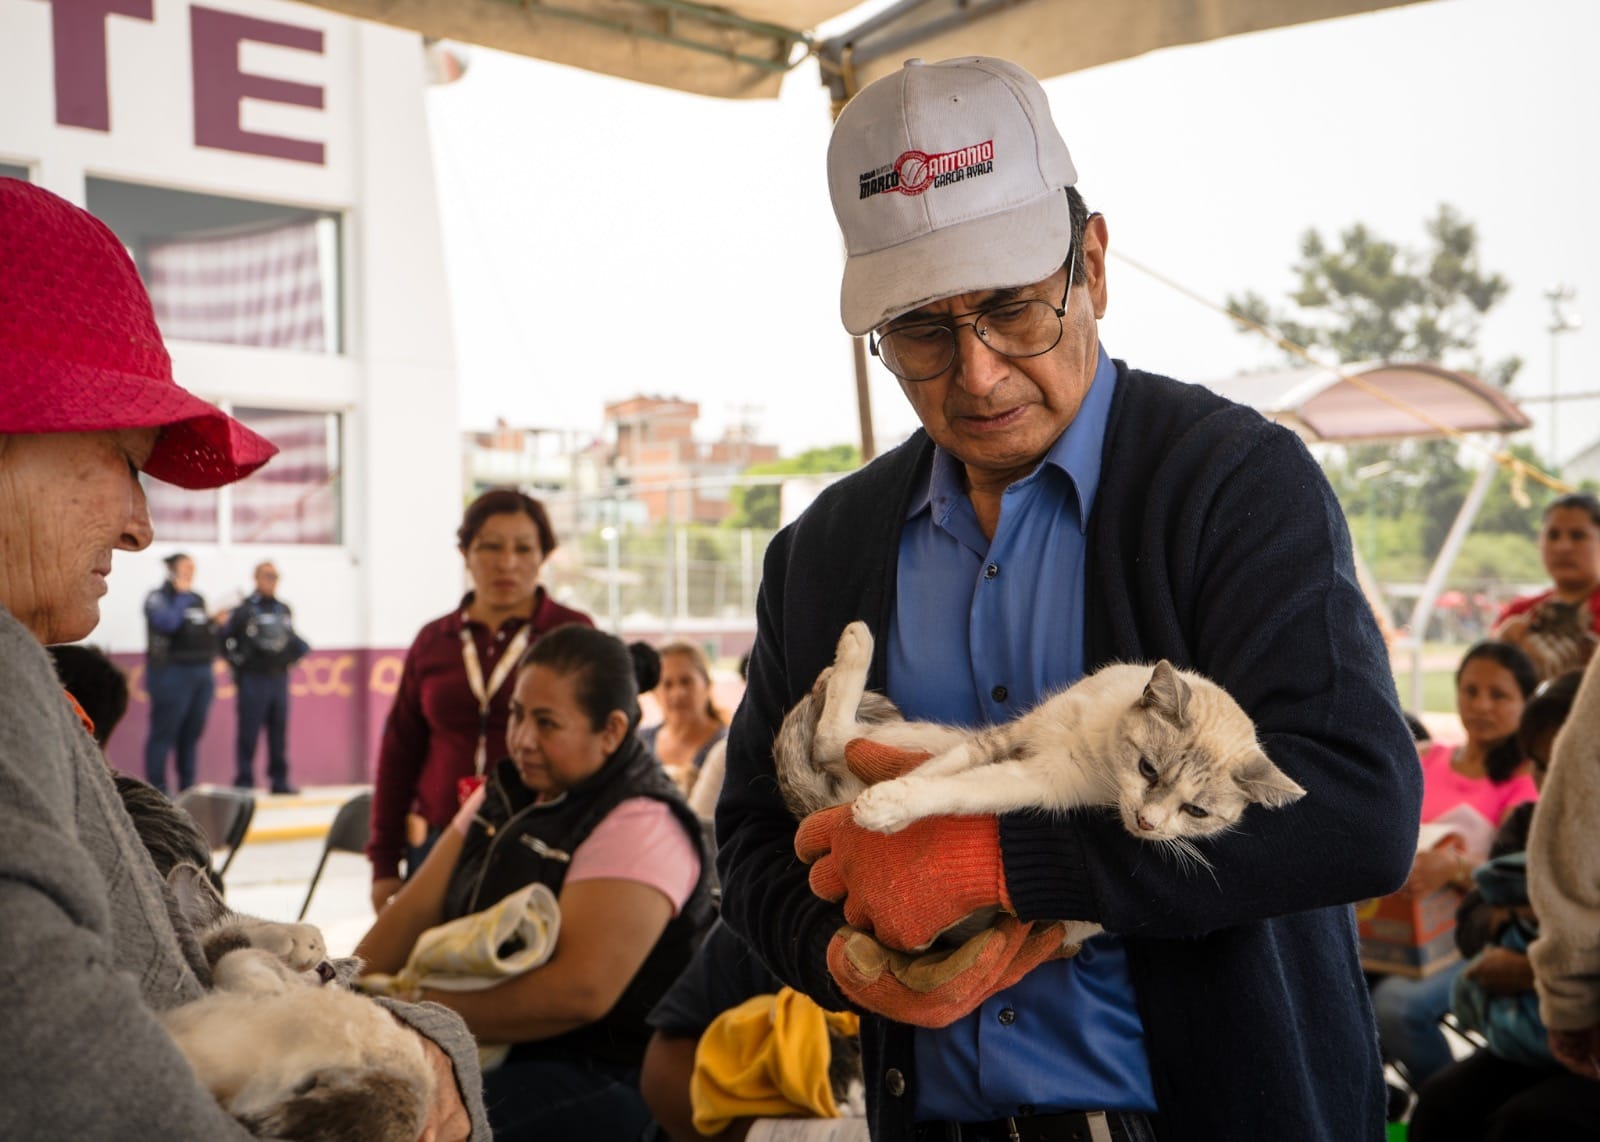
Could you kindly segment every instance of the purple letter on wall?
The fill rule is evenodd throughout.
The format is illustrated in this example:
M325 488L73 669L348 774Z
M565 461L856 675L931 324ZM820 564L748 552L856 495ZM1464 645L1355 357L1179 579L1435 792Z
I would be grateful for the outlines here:
M196 6L191 8L195 145L316 164L324 163L324 144L247 131L240 124L241 100L249 98L320 109L324 106L322 87L243 73L239 64L239 44L245 40L278 45L322 54L323 34L320 30L289 25Z
M52 32L55 79L55 114L57 124L103 131L110 130L106 20L112 14L149 21L153 20L153 0L52 0Z

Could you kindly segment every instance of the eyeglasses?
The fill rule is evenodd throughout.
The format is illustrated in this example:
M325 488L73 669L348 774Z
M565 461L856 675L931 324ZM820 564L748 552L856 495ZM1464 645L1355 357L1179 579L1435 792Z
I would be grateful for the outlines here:
M1062 338L1075 268L1074 251L1060 305L1054 306L1042 299L1011 300L935 321L912 323L869 335L869 349L894 375L910 382L930 381L948 370L956 358L959 329L968 324L985 347L1012 360L1041 356L1055 347Z

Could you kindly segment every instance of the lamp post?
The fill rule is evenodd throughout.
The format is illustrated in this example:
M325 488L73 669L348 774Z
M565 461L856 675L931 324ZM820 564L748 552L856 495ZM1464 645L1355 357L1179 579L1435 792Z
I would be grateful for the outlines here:
M614 524L602 527L601 536L607 544L607 577L608 619L612 634L620 635L619 530Z
M1570 285L1558 284L1547 288L1543 293L1551 306L1550 322L1547 328L1550 335L1550 463L1559 473L1560 465L1558 442L1559 411L1558 404L1558 347L1560 334L1578 331L1582 326L1582 317L1568 307L1576 299L1576 289Z

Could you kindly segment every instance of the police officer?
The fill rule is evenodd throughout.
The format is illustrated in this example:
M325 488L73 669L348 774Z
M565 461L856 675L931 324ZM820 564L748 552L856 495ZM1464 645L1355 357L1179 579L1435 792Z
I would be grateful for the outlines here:
M208 615L204 599L192 589L195 570L193 559L181 552L165 558L168 579L146 597L147 645L147 686L152 707L145 751L146 779L153 786L166 792L166 760L175 747L179 790L192 786L196 779L196 745L202 733L214 693L212 663L220 648L220 623L227 621L227 611Z
M279 575L272 562L263 562L254 569L255 591L236 608L228 622L224 636L224 652L234 670L237 687L236 787L249 788L254 786L253 759L262 726L266 726L268 742L268 771L272 792L281 794L297 792L289 783L286 744L289 668L309 651L309 645L293 631L291 608L275 596Z

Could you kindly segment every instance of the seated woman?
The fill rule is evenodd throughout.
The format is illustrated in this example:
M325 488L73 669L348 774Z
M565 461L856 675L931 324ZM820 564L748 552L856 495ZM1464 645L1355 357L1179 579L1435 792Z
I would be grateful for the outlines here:
M1468 649L1457 670L1457 707L1466 739L1462 745L1437 744L1421 755L1424 783L1422 824L1448 816L1477 817L1486 823L1484 840L1474 853L1447 844L1419 852L1403 891L1421 895L1451 886L1464 890L1473 887L1472 872L1486 854L1488 836L1517 805L1538 796L1514 737L1526 703L1538 684L1532 665L1521 651L1507 643L1483 641ZM1414 1086L1453 1060L1438 1021L1448 1008L1451 987L1462 965L1455 965L1418 980L1390 974L1376 982L1372 995L1384 1055L1402 1065Z
M651 1008L687 965L713 914L699 823L635 732L640 715L633 659L619 639L592 628L565 625L542 636L518 663L506 737L510 756L496 764L486 785L468 800L414 877L393 898L356 949L373 972L399 972L421 932L489 906L531 881L545 883L558 897L562 921L554 952L542 966L481 991L421 993L459 1012L481 1043L514 1043L505 1063L485 1075L485 1098L496 1137L637 1139L651 1124L638 1090L639 1067L651 1032L645 1020Z
M647 746L653 750L667 772L686 794L692 789L709 752L715 744L725 739L727 732L726 719L711 699L711 665L705 651L691 642L673 641L660 648L661 668L657 696L663 711L663 722L643 731L641 736Z
M1526 936L1526 921L1508 915L1508 908L1487 901L1480 888L1467 894L1458 916L1457 943L1464 957L1475 957L1464 973L1492 1003L1516 1003L1510 1022L1486 1028L1488 1046L1434 1074L1420 1089L1408 1133L1413 1142L1491 1142L1495 1140L1539 1139L1543 1142L1600 1137L1600 1084L1568 1072L1544 1050L1545 1027L1527 1012L1534 1003L1535 975L1527 953L1516 949L1521 940L1507 937L1507 926L1522 925ZM1582 674L1574 671L1543 685L1523 715L1517 736L1542 793L1556 734L1572 708ZM1526 851L1533 804L1526 803L1514 809L1496 835L1490 857L1508 856ZM1457 1013L1464 1011L1458 996Z
M1542 679L1573 669L1582 669L1595 644L1572 637L1579 630L1600 634L1600 518L1600 501L1592 494L1584 492L1562 495L1545 508L1538 542L1540 557L1553 586L1546 590L1510 601L1499 613L1491 636L1514 644L1530 655ZM1577 608L1577 621L1563 638L1562 624L1547 613L1547 603Z

